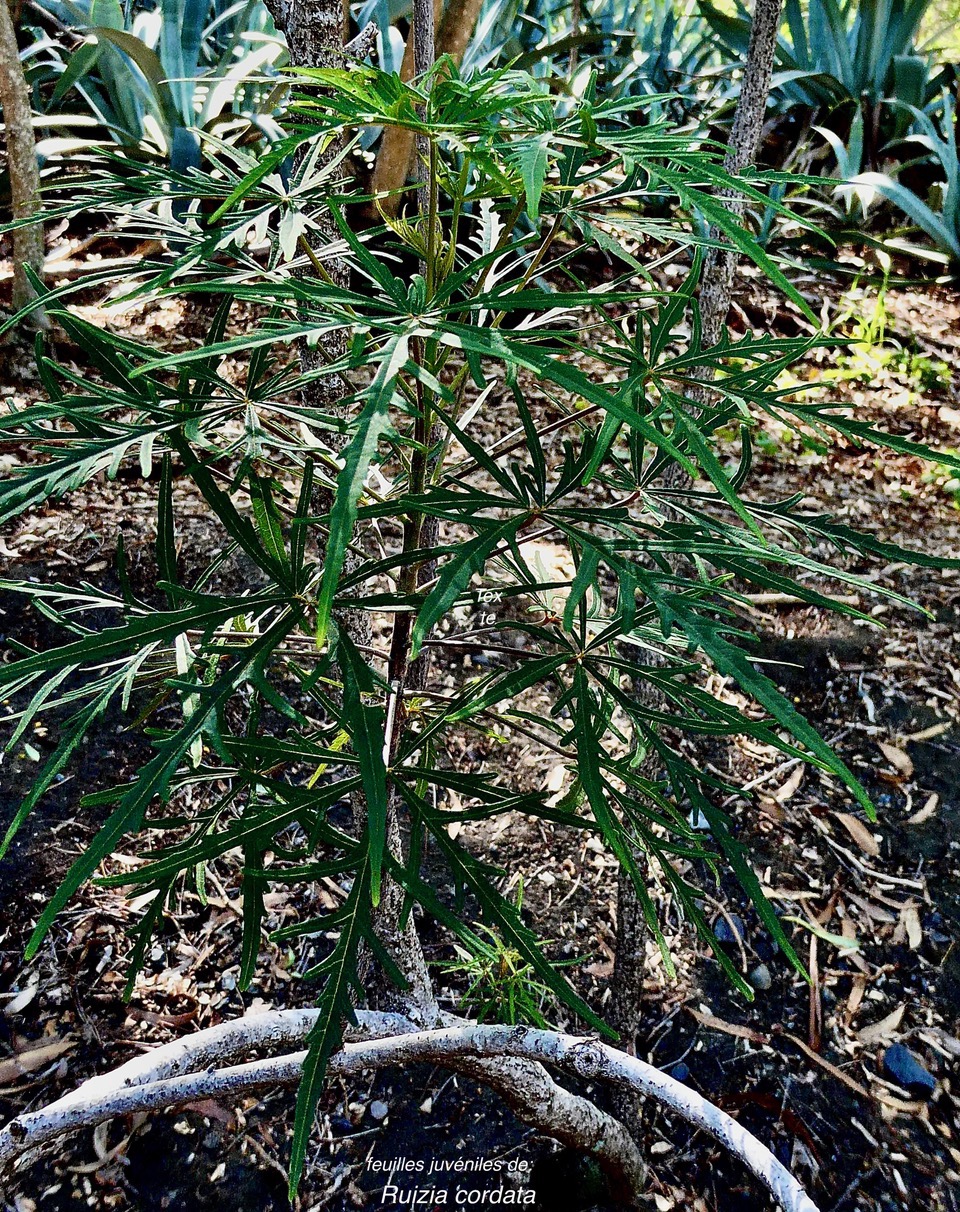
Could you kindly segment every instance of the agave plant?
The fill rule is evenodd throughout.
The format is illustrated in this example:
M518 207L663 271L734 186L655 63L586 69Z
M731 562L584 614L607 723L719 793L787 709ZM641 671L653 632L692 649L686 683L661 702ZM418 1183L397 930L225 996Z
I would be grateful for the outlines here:
M619 95L645 95L672 93L690 102L696 97L706 70L716 64L717 53L694 3L676 3L672 0L653 0L651 4L638 5L619 0L612 0L592 10L585 22L586 30L596 28L604 37L604 55L612 53L612 62L606 67L604 91ZM601 60L598 55L589 60L596 67Z
M939 125L936 117L914 106L907 106L915 125L910 141L926 149L923 160L933 162L939 178L931 188L929 200L924 200L898 180L898 174L910 166L910 162L900 165L894 173L867 172L856 175L842 189L849 191L870 191L886 198L932 241L933 249L894 239L891 244L939 261L955 269L960 268L960 160L957 149L956 134L957 117L954 98L944 89L939 112Z
M261 0L157 0L156 4L121 5L120 0L43 0L43 8L84 39L66 58L50 45L44 57L47 76L56 78L46 109L69 127L70 119L63 111L78 96L107 136L125 149L163 159L177 172L201 164L204 132L256 132L272 140L282 135L275 116L283 89L274 72L286 59L286 48Z
M876 166L884 143L905 133L892 99L923 107L938 95L944 69L935 69L932 56L917 49L918 32L932 0L785 0L784 27L777 46L772 95L782 109L797 106L819 117L825 123L834 113L841 134L848 134L858 109L864 110L859 135L845 140L847 162L855 147L861 157L855 171ZM736 63L746 55L750 30L750 15L742 0L735 0L735 14L722 11L708 0L701 0L700 9L726 52Z

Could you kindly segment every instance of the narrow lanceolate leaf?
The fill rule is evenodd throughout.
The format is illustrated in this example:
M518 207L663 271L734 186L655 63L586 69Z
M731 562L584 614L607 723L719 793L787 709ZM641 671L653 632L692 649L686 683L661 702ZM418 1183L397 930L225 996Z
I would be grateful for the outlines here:
M762 532L739 495L734 489L727 475L711 447L708 439L693 420L678 408L675 413L677 426L686 438L703 471L730 507L762 542L763 538Z
M694 809L709 823L711 832L763 923L789 960L799 972L803 972L804 968L781 924L770 902L764 894L761 883L749 861L746 847L731 832L728 818L725 813L715 807L700 791L692 779L684 779L684 785Z
M159 922L162 918L172 881L159 885L153 898L145 910L139 922L127 932L136 941L127 963L127 979L123 993L123 999L126 1003L132 999L138 975L142 970L146 959L147 947Z
M287 558L284 544L279 512L274 500L270 480L251 472L249 479L250 498L256 527L265 550L281 565L285 563Z
M290 541L290 561L294 576L299 578L302 573L306 549L308 522L311 508L314 471L314 461L308 458L304 466L299 496L292 526Z
M519 170L523 183L529 217L534 222L538 222L540 204L546 179L549 161L550 134L545 132L516 141L508 153L508 158Z
M297 624L300 615L291 611L280 618L273 626L236 658L226 672L202 692L202 704L176 733L161 745L156 756L139 771L136 779L122 796L116 809L84 852L75 862L43 911L25 950L28 959L34 956L57 915L81 885L95 872L101 861L111 853L122 836L141 827L148 807L155 797L166 797L172 779L195 737L200 736L208 716L221 710L243 680L251 666L266 658Z
M369 918L369 864L364 860L355 879L347 901L341 909L323 920L327 929L339 926L340 932L332 953L318 967L314 974L325 980L318 1004L319 1016L307 1038L307 1052L297 1096L294 1131L289 1171L289 1189L291 1201L295 1198L304 1167L315 1114L330 1057L342 1046L345 1021L356 1023L353 1005L353 994L362 997L363 991L358 975L358 963L362 944L372 936Z
M591 589L596 586L600 555L596 548L591 547L584 550L564 608L563 627L565 631L572 631L576 611Z
M243 924L240 969L238 988L246 991L256 973L261 937L261 926L266 912L263 897L267 882L260 872L262 868L262 849L254 840L243 847L244 859L242 893Z
M6 855L17 833L33 809L52 784L88 731L92 723L102 715L113 695L123 682L125 671L121 671L94 700L60 726L60 741L21 803L0 844L0 860Z
M343 722L350 733L353 749L359 761L367 813L371 894L374 905L379 904L382 866L386 842L388 803L385 744L385 714L382 708L363 699L375 689L373 675L356 648L345 634L341 633L337 644L337 658L343 682Z
M828 770L837 775L852 793L871 819L875 819L875 809L865 788L835 752L771 681L757 669L741 649L724 638L722 625L684 607L674 595L663 595L658 601L665 624L675 623L691 643L705 652L720 672L734 677L742 689L764 707L772 717L811 753Z
M841 548L867 552L880 556L889 561L901 561L922 567L941 569L960 569L960 558L939 556L905 548L897 544L882 541L867 533L858 531L841 523L834 522L831 517L803 515L803 522L809 529L824 536Z
M0 666L0 687L12 684L24 677L40 675L50 676L57 670L70 666L98 666L142 650L152 644L172 642L174 638L190 629L206 631L226 622L238 614L248 612L260 614L267 609L285 604L285 599L276 595L259 597L223 599L209 598L194 602L190 608L134 616L121 625L105 629L63 646L21 658ZM12 582L0 582L0 588L28 593L33 586Z
M502 541L515 532L525 520L523 515L510 518L498 524L492 524L482 533L462 546L443 567L434 588L428 595L419 613L412 632L411 659L417 659L423 642L432 628L447 612L469 583L473 574L482 571L489 557Z
M184 473L190 476L229 535L271 579L288 588L288 570L283 560L278 560L272 551L262 543L256 528L248 519L239 513L229 494L219 487L210 471L197 458L192 447L183 434L171 433L169 441L179 454L184 466Z
M480 685L472 695L466 698L445 717L449 723L468 719L507 699L514 699L525 690L550 678L557 670L571 659L568 653L555 656L534 657L524 662L516 669Z
M148 443L153 442L171 428L171 424L158 422L153 424L112 425L102 433L92 436L74 433L64 434L56 448L50 447L50 458L41 463L30 462L16 468L0 484L0 523L5 523L29 508L40 504L52 497L60 497L87 483L99 472L107 471L112 475L121 463L141 454ZM43 442L37 442L34 449L44 450Z
M156 556L160 580L171 586L176 585L177 575L176 534L173 501L173 487L172 464L169 453L165 453L162 460L157 512ZM167 596L170 606L175 607L174 592L168 588Z
M367 402L358 420L355 434L344 453L344 465L339 475L324 558L323 577L317 604L316 634L318 644L325 643L340 574L351 538L356 517L358 501L371 463L376 453L380 438L389 425L389 410L394 396L397 378L408 357L409 335L402 333L391 338L385 347L375 379L365 394Z
M216 223L232 208L241 201L263 180L278 168L287 157L294 153L304 140L304 136L298 135L289 137L277 143L237 185L227 198L209 219L210 226Z

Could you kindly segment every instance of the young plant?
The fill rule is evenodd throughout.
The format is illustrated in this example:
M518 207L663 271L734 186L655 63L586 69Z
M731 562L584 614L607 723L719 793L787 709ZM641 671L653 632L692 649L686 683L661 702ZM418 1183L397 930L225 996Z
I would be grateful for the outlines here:
M285 926L275 937L315 939L318 1006L299 1093L290 1181L300 1176L324 1072L364 994L368 956L428 1022L433 1012L412 910L432 916L474 957L487 945L470 923L478 914L516 970L545 987L593 1030L610 1034L500 888L503 874L449 826L518 812L560 828L600 835L629 875L669 971L673 963L645 877L654 866L728 974L749 995L705 920L698 884L723 867L734 874L786 955L798 962L722 801L732 790L687 757L683 736L746 737L830 773L864 812L874 813L862 784L753 660L741 595L754 586L867 620L832 584L897 596L847 568L848 555L953 567L957 563L903 550L811 510L799 498L765 500L751 487L751 433L766 417L791 429L932 457L928 448L777 384L784 370L824 340L749 334L703 348L696 292L701 256L690 224L660 218L664 198L704 216L805 310L803 298L711 191L736 189L762 204L762 181L725 174L721 149L647 118L649 99L555 101L534 78L515 70L463 77L446 61L412 85L369 67L307 73L294 135L241 178L201 177L206 203L183 216L190 244L136 289L221 300L204 343L171 352L97 328L47 295L48 310L87 353L88 374L38 352L49 400L4 417L1 428L38 452L0 487L4 517L126 465L157 482L156 594L11 582L6 589L31 595L66 632L65 643L0 664L0 690L17 705L16 741L37 717L58 713L57 739L1 848L115 700L150 730L154 753L132 779L83 800L111 814L45 907L27 950L31 956L75 891L132 835L142 862L99 878L153 896L135 933L130 983L179 885L229 852L243 856L242 989L254 978L269 887L334 877L345 892L341 904ZM277 241L300 226L299 257L259 263L246 250L244 232L282 158L293 150L396 124L416 133L425 145L424 209L359 236L349 218L365 201L345 184L283 198L280 223L264 220ZM490 735L521 740L569 772L565 797L517 783L512 768L479 769L456 756ZM178 549L180 486L204 498L211 525L209 563L191 568ZM106 177L83 196L109 193L144 226L155 213L128 181ZM614 259L619 273L602 289L578 276L583 245ZM692 247L686 279L664 287L647 266ZM703 688L708 669L734 681L754 705L741 710ZM229 558L247 569L238 589L221 589L218 576ZM628 210L641 247L620 245L615 218ZM194 176L169 178L166 202L198 188ZM488 652L501 662L478 674L463 657ZM721 445L718 433L739 430L739 450ZM261 319L235 327L234 305ZM960 471L960 458L937 451L936 461ZM352 826L333 810L348 799ZM496 435L475 422L496 416Z
M830 323L831 331L846 334L849 340L849 352L838 357L835 380L845 379L868 383L873 382L882 370L889 369L905 377L915 390L934 393L948 389L951 381L950 367L944 362L904 347L887 336L888 311L886 303L891 265L889 259L880 254L883 260L883 276L874 296L856 282L844 296L837 314Z
M441 971L460 975L468 982L460 1004L473 1012L472 1016L479 1022L495 1021L510 1024L528 1023L543 1028L549 1026L542 1012L544 1004L551 996L550 988L537 979L532 965L526 962L517 950L507 944L495 929L480 923L477 927L477 935L470 948L455 944L454 948L458 959L440 964ZM522 908L522 879L519 884L515 903L518 911ZM555 968L563 967L563 963L552 962ZM567 960L567 966L579 961Z

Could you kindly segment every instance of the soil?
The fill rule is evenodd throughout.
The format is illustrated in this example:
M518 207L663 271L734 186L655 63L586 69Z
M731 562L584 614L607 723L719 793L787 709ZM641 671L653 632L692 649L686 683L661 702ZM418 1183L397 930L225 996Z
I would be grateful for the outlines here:
M698 872L719 922L736 914L745 928L730 957L760 985L752 1004L734 991L707 950L678 920L666 888L650 873L680 976L670 978L651 939L637 1054L684 1077L764 1140L806 1184L823 1212L955 1212L960 1202L960 721L960 580L957 575L879 561L875 577L929 611L866 602L880 627L849 626L796 602L757 600L748 609L776 678L865 782L881 811L876 824L855 815L833 779L795 768L751 742L705 750L702 759L732 781L753 785L753 799L728 807L813 979L802 980L772 943L735 883ZM128 1005L121 998L137 905L113 889L87 887L63 915L32 964L23 964L23 946L49 891L99 822L76 807L82 794L123 780L141 761L145 743L112 715L39 807L0 872L0 1059L24 1055L41 1043L64 1041L57 1059L0 1087L0 1123L159 1042L258 1007L309 1004L314 990L297 977L315 958L307 941L291 959L265 944L263 974L243 995L236 990L240 932L237 872L224 862L205 905L186 891ZM23 1212L283 1209L293 1095L280 1093L234 1106L210 1101L70 1139L7 1184L7 1207ZM519 1125L491 1094L439 1070L415 1069L325 1091L300 1208L313 1210L389 1206L378 1161L490 1157L502 1163L493 1178L470 1178L471 1187L532 1183L544 1211L605 1207L590 1167ZM470 844L523 879L525 911L600 1014L610 998L617 864L600 841L513 816L464 828ZM824 455L772 427L755 463L758 492L795 492L889 539L943 555L960 554L960 511L945 482L914 459L841 445ZM113 551L122 532L134 588L153 593L153 488L136 478L96 483L13 523L0 546L8 571L21 578L85 580L115 592ZM641 1133L651 1164L650 1209L731 1212L767 1206L755 1182L716 1145L648 1103ZM840 388L859 413L948 446L960 445L960 381L940 371L921 383L897 363L877 363L866 375L855 367ZM943 287L890 292L887 320L929 359L952 359L960 342L960 298ZM109 319L132 334L188 344L202 319L164 307ZM916 1102L883 1071L883 1051L899 1039L937 1079L932 1098ZM55 628L19 594L2 593L2 629L7 639L42 648ZM510 762L519 786L543 786L557 761L516 736L496 760ZM36 765L20 747L5 759L0 828L12 819ZM797 323L749 274L737 312L742 323ZM27 354L7 346L4 379L15 401L39 395ZM204 544L205 510L180 487L186 558ZM268 899L270 929L312 909L305 892L279 890ZM424 924L429 959L450 959L449 940ZM819 281L813 286L838 310L841 287ZM457 976L446 975L448 1004L457 1004ZM489 755L476 747L462 756L479 764ZM452 1192L462 1180L446 1175L436 1183ZM735 699L735 690L716 682L713 693ZM581 1030L551 1006L556 1024ZM812 358L806 373L814 380L824 369ZM250 572L237 565L222 575L241 579Z

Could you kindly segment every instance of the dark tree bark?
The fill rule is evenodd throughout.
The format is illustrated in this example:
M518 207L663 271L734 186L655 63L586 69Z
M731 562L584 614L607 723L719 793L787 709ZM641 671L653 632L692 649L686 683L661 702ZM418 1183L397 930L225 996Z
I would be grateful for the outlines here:
M278 29L285 34L289 50L291 63L298 67L335 69L343 66L345 24L343 0L266 0L266 4Z
M26 219L40 213L40 179L32 121L30 94L21 63L14 24L7 0L0 0L0 106L3 112L13 219ZM12 236L13 282L12 304L15 312L36 299L36 293L25 272L27 268L42 276L45 258L43 225L39 222L14 229ZM48 327L43 309L37 308L31 314L33 326Z

